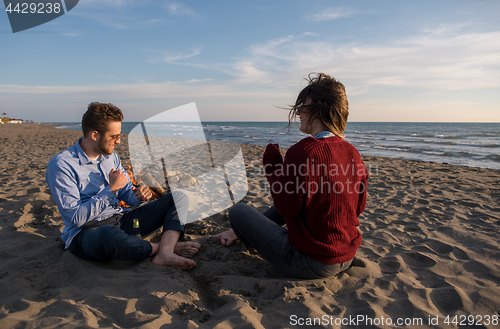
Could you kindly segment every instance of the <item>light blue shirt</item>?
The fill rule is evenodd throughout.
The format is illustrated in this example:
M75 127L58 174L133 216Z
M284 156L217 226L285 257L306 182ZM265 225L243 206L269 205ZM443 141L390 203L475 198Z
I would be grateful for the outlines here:
M109 173L111 169L120 170L126 174L120 162L118 155L114 152L110 155L101 154L96 160L89 159L80 146L81 137L76 144L55 156L48 163L46 174L46 180L54 200L57 205L65 225L61 236L67 249L72 240L82 229L85 224L90 221L100 221L117 214L123 213L124 208L118 206L121 199L131 206L137 206L141 204L132 190L133 185L130 180L116 195L109 187Z
M331 137L336 136L336 135L329 131L323 131L321 132L314 137L314 138L318 139L320 138Z

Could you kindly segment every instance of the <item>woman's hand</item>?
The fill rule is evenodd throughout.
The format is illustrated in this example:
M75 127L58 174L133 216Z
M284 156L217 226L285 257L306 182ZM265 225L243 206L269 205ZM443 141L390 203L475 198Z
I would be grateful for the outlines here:
M229 230L224 232L223 232L216 235L212 236L212 238L220 239L222 245L226 247L228 247L232 245L239 240L233 230Z
M271 173L274 172L275 166L279 164L283 164L283 159L281 154L279 150L279 145L277 144L268 144L266 148L263 156L263 160L264 170L267 175L273 174Z

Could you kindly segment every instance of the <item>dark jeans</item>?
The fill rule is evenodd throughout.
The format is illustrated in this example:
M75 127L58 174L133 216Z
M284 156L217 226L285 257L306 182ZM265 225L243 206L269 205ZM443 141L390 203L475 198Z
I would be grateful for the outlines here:
M229 219L232 227L235 233L241 242L256 249L264 259L281 272L291 277L303 279L316 279L333 276L347 269L350 265L352 260L339 264L324 264L313 259L305 253L300 251L289 242L287 229L283 227L285 220L273 206L262 214L255 209L245 204L239 203L232 207L229 213Z
M163 233L167 230L176 230L181 232L181 238L184 233L184 226L180 223L174 198L171 192L157 200L128 212L122 215L117 215L103 221L104 223L91 221L83 228L79 234L74 237L68 249L75 255L84 259L96 261L123 260L143 260L149 257L152 251L152 247L149 242L129 235L132 234L133 226L133 219L138 217L141 235L146 236L163 226ZM175 197L178 205L181 198L188 198L184 194ZM175 191L172 193L181 193Z

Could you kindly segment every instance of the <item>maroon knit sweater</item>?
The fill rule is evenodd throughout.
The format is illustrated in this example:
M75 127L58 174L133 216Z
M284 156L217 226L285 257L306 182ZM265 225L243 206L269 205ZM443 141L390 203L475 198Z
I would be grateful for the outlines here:
M297 249L304 252L317 261L327 264L343 263L353 258L363 238L357 228L359 224L358 217L366 206L368 172L356 148L349 143L336 136L325 138L305 138L289 148L283 161L277 144L268 144L263 159L264 168L270 185L275 207L286 220L289 240Z

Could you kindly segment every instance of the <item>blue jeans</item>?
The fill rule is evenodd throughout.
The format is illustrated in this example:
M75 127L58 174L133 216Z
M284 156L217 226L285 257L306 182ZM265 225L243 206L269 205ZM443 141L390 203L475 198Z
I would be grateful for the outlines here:
M106 225L99 225L99 222L89 222L90 226L84 227L79 234L74 237L69 247L70 252L81 258L94 261L125 260L143 260L149 257L152 251L152 247L149 242L129 235L132 234L133 226L133 219L138 217L141 235L146 236L163 226L163 233L167 230L176 230L181 232L181 238L184 233L184 227L179 220L172 192L157 200L128 212L122 215L117 215L103 221Z
M245 204L239 203L231 208L229 214L229 219L234 232L241 242L248 246L255 248L263 258L278 270L288 276L301 279L316 279L333 276L347 269L353 260L340 264L324 264L313 259L305 253L300 251L289 241L287 229L283 227L285 220L273 206L262 214L253 208Z

